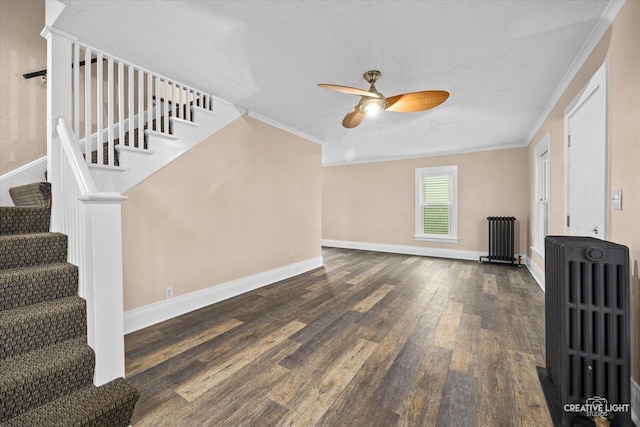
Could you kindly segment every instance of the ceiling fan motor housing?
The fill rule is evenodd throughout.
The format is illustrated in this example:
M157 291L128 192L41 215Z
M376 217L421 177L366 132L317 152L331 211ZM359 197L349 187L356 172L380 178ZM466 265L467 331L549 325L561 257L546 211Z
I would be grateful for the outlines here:
M372 70L365 72L363 75L364 78L368 83L373 84L381 77L381 72L377 70Z
M377 70L370 70L363 74L365 80L370 83L370 87L368 91L371 93L378 94L380 98L372 98L362 97L358 105L359 110L366 113L369 112L375 112L383 109L387 107L387 103L384 96L377 90L375 86L375 82L381 77L381 72Z

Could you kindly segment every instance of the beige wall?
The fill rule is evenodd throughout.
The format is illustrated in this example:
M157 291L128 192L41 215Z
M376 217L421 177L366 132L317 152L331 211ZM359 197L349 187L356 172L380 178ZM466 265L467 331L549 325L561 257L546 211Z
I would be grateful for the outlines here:
M321 174L321 146L246 116L242 116L127 193L128 199L123 206L123 244L125 300L125 311L163 300L165 288L171 286L177 296L319 256L321 252L320 232Z
M0 5L0 176L21 166L46 155L46 86L41 83L40 78L25 80L21 75L46 68L46 40L39 35L44 26L45 6L44 0L1 0Z
M605 60L609 60L609 172L610 190L623 190L623 211L610 211L610 240L628 246L630 250L632 306L633 375L636 380L640 379L640 282L639 276L640 250L640 62L640 2L628 0L610 28L557 103L551 113L529 145L529 163L533 164L535 145L548 130L551 137L551 234L564 234L564 119L563 112ZM533 256L534 261L544 270L543 260ZM530 199L530 214L533 219L533 201ZM533 189L533 174L529 183Z
M526 237L529 193L527 148L520 148L404 160L327 167L323 168L322 238L358 242L377 243L487 252L487 216L515 216L518 221L516 247L519 253L525 253L528 246ZM415 169L420 167L458 165L458 244L421 242L413 240L414 230Z

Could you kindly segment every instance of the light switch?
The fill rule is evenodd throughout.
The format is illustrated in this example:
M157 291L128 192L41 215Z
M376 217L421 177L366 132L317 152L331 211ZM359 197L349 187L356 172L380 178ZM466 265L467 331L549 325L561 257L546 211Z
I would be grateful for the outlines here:
M622 210L622 190L614 190L612 193L612 202L611 207L612 205L612 210Z

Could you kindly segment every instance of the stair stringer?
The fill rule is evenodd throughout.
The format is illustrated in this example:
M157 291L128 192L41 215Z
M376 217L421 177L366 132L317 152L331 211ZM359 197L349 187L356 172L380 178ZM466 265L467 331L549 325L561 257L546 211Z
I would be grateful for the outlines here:
M211 135L217 132L241 116L245 111L226 102L213 99L213 111L193 106L193 122L170 117L173 134L169 135L153 131L145 131L148 149L141 149L118 146L120 167L90 166L91 173L99 190L105 192L124 193L197 145Z

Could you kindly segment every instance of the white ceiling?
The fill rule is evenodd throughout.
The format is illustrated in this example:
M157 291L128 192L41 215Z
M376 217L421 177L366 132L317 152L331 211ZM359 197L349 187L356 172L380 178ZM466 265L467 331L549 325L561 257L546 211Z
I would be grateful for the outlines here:
M102 50L189 85L208 92L310 137L323 144L323 164L327 165L526 145L527 139L565 75L610 4L609 0L403 1L80 1L62 0L66 6L55 26ZM430 111L410 114L384 111L351 130L341 127L342 116L358 102L359 98L318 88L315 83L330 83L368 88L361 75L371 68L383 72L376 88L386 96L431 89L450 91L451 96L444 104Z

